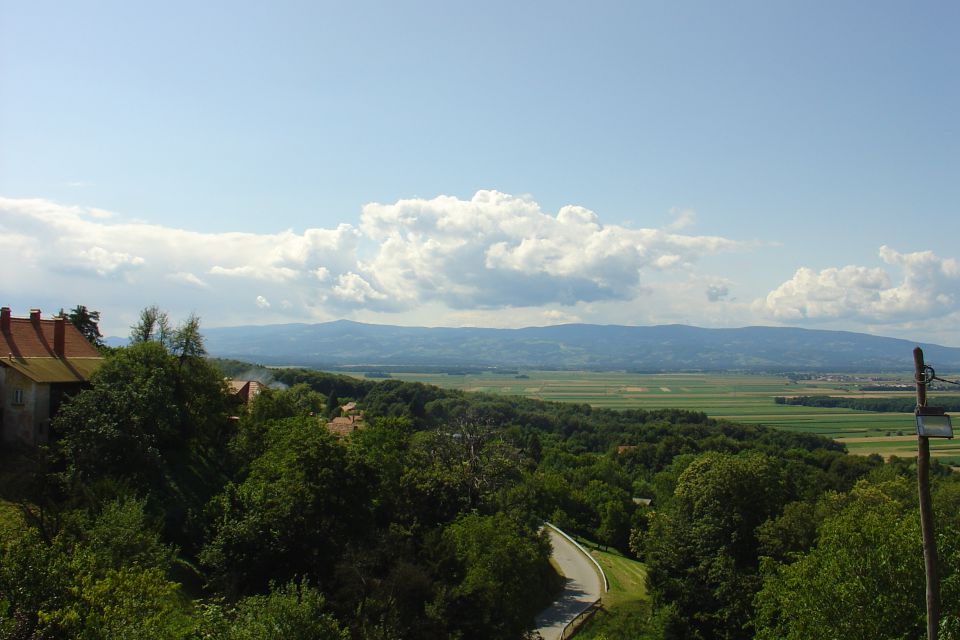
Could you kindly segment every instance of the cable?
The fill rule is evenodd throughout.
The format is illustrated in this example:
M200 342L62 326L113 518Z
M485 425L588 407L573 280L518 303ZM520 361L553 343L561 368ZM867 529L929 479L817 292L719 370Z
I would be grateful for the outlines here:
M925 364L924 370L916 380L917 383L927 386L934 380L949 384L960 386L960 382L948 380L938 377L933 367Z

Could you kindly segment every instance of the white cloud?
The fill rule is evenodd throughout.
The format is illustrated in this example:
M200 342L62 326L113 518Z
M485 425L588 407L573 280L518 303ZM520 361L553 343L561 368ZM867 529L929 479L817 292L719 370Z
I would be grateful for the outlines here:
M378 253L364 268L375 275L381 291L390 291L399 302L408 304L438 301L454 308L525 306L555 303L569 305L581 301L633 298L642 284L644 269L674 269L689 266L702 255L738 249L741 244L721 237L682 235L659 229L637 229L601 224L596 213L575 205L561 208L555 217L542 211L535 201L493 191L480 191L469 201L443 196L428 200L420 199L402 200L392 205L370 204L363 208L361 230L368 237L381 243Z
M70 266L82 269L88 269L101 276L106 276L128 268L141 266L146 262L142 257L119 251L111 251L99 246L94 246L87 249L81 249L76 252Z
M902 254L887 246L881 246L878 257L889 267L848 266L827 268L818 272L806 267L799 268L792 278L754 303L754 309L773 319L792 322L805 320L822 321L845 319L881 324L891 324L936 314L942 315L960 310L960 266L953 258L943 259L928 251ZM894 283L890 270L901 272L900 280Z
M387 295L377 291L361 276L355 273L347 273L338 277L337 283L333 288L334 295L342 300L355 303L362 304L370 302L387 300Z
M196 310L211 324L293 319L326 319L361 313L416 313L433 305L448 312L494 312L505 309L517 321L517 308L535 325L579 320L584 303L634 299L653 281L670 273L687 273L702 255L742 249L744 245L722 237L685 235L668 229L632 228L604 224L596 213L579 206L564 206L554 214L544 212L534 200L493 191L478 191L469 201L447 196L364 206L359 228L351 225L261 234L232 232L204 233L152 224L98 209L58 204L47 200L0 198L0 246L10 279L20 283L14 291L45 290L78 299L57 304L96 303L106 318L157 303L175 315ZM268 316L251 315L250 291L268 285L265 297L284 302L259 309ZM215 304L210 298L211 289L217 292Z
M196 287L207 288L209 285L193 273L187 272L175 272L167 275L167 278L173 281L194 286Z
M209 273L215 275L240 278L251 280L259 280L279 282L296 278L298 275L298 271L289 267L262 264L256 265L246 264L229 268L216 265L211 268Z
M256 304L259 308L264 309L270 308L271 304L264 296L260 295L256 297Z

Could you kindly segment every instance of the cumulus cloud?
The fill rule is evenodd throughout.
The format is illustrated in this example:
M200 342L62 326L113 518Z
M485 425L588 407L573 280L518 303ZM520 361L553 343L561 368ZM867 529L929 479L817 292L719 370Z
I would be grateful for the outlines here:
M337 283L333 288L333 292L336 297L346 301L361 304L374 301L381 301L387 299L386 295L374 289L374 287L361 276L351 272L338 277Z
M576 320L578 316L567 311L576 305L636 298L651 281L669 272L684 273L704 255L742 249L744 245L726 238L678 233L690 221L687 212L674 213L677 219L669 228L631 228L603 223L596 213L580 206L564 206L555 213L544 212L534 199L481 190L468 200L447 196L364 206L359 227L353 225L259 234L234 232L204 233L147 223L93 208L61 205L47 200L0 198L0 249L11 266L7 274L38 287L70 292L84 301L110 299L119 309L157 303L175 313L174 302L188 311L210 308L225 321L243 321L253 288L270 287L256 300L260 309L279 318L327 319L357 312L390 313L435 305L454 311L551 308L547 322ZM209 291L217 291L218 307L210 307ZM284 302L268 307L267 298Z
M79 249L72 257L72 261L67 263L74 268L88 269L101 276L109 275L130 268L142 266L146 261L141 257L120 251L112 251L99 246L94 246L87 249Z
M910 318L932 314L945 314L960 310L960 265L952 258L943 259L928 251L901 253L887 246L881 246L878 256L887 267L844 266L827 268L819 271L804 267L797 270L792 278L753 304L754 308L769 317L785 321L853 319L860 321L881 324L900 322ZM899 279L895 280L890 271L899 272Z
M365 236L380 243L379 252L363 267L375 274L381 291L389 291L401 302L439 301L454 308L517 306L633 298L636 294L645 269L675 269L688 267L703 255L741 248L739 243L722 237L682 235L663 229L634 229L601 223L597 214L580 206L565 206L554 216L541 210L537 202L494 191L478 191L470 201L444 196L431 199L402 200L394 204L369 204L363 208L361 229Z

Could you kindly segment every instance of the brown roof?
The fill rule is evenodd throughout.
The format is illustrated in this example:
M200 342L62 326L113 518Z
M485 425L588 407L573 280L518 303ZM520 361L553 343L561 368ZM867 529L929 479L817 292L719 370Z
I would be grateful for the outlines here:
M38 319L35 324L30 318L21 318L9 317L9 326L0 332L0 357L5 358L10 354L21 358L56 357L54 350L55 319ZM69 321L65 321L64 357L69 358L101 358L98 352Z
M244 402L248 402L262 391L264 385L258 381L254 380L229 380L228 382L232 393L238 397Z
M64 319L41 319L39 310L33 310L29 318L11 318L9 307L3 307L0 311L0 366L10 367L36 382L77 382L87 380L103 361L99 353L70 322ZM55 353L57 324L62 324L63 335L62 353Z
M348 417L335 417L326 424L326 429L335 435L341 436L348 435L360 428L364 427L364 422L361 417L353 416Z

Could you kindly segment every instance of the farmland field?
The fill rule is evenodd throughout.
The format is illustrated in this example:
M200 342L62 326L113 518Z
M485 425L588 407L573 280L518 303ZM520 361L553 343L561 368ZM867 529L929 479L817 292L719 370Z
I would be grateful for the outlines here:
M853 374L794 380L784 376L767 375L686 373L640 374L621 372L524 371L520 374L504 374L487 372L452 375L440 373L393 373L392 378L470 391L523 396L550 401L586 403L596 407L619 409L643 409L676 408L701 411L715 418L744 423L761 424L791 431L815 433L844 442L851 453L907 456L916 455L915 425L912 414L867 412L841 408L825 408L775 404L774 397L782 396L817 395L857 397L915 397L911 389L874 391L862 389L871 386L911 385L912 374L890 375ZM931 443L933 455L960 462L960 445L948 440L933 439ZM936 404L936 391L930 391L930 404Z

